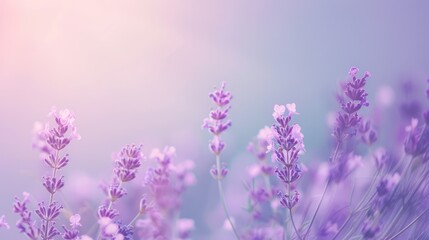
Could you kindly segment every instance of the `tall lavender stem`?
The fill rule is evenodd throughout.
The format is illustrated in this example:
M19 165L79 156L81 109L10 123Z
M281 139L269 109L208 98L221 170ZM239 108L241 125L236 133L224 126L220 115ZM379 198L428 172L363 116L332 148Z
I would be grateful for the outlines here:
M368 106L369 104L366 99L368 95L365 90L364 87L366 83L366 78L371 75L366 71L363 78L357 78L356 75L360 69L352 67L349 72L350 79L345 86L344 92L339 98L342 110L337 114L336 124L333 135L336 139L336 146L331 159L329 160L332 167L331 173L326 184L314 214L304 236L304 240L307 237L314 222L320 208L330 184L333 180L333 177L339 181L343 178L347 176L347 173L341 172L342 166L348 163L344 161L338 161L338 155L340 154L340 150L344 141L356 135L357 129L362 119L358 114L358 111L364 106Z
M58 111L54 107L49 115L54 116L56 127L50 128L47 123L46 126L42 134L44 135L43 139L45 139L50 148L48 156L45 160L45 163L52 168L52 176L45 176L43 184L47 191L50 193L49 198L49 202L46 207L43 202L39 203L39 208L34 212L41 218L43 223L41 226L41 234L42 239L51 239L55 236L60 234L58 230L54 227L55 219L59 214L62 207L61 205L54 201L54 194L64 186L63 175L61 178L57 178L57 171L67 165L69 161L68 154L61 157L60 152L63 149L70 143L72 139L80 139L80 137L77 133L76 128L74 125L75 117L68 109Z
M295 232L299 239L302 239L293 219L292 210L299 200L299 194L296 190L292 196L292 186L301 176L301 167L298 161L299 159L299 155L305 152L303 140L304 135L301 132L301 127L297 124L290 124L293 115L298 114L296 111L296 106L293 102L292 104L280 105L275 105L273 116L276 122L273 126L274 131L275 147L274 156L275 154L276 159L281 165L274 171L277 173L277 177L283 182L287 190L286 194L279 192L280 202L283 207L288 208L292 224L294 228ZM289 112L287 116L283 116L287 107Z
M220 137L221 133L228 129L231 125L231 120L227 119L229 109L231 108L230 103L232 97L231 93L225 90L225 82L223 82L220 89L216 90L208 95L217 106L218 107L210 112L209 118L205 118L202 127L208 129L210 133L214 134L214 137L209 145L210 149L215 156L215 165L212 167L211 172L212 176L217 180L220 199L226 216L227 220L232 228L235 235L237 239L240 239L239 235L231 219L229 212L227 208L223 191L222 184L221 180L227 175L228 171L226 167L222 166L220 159L220 154L224 148L225 144Z
M227 208L225 200L223 191L222 182L220 178L218 178L217 181L218 185L218 189L221 202L227 219L232 228L237 239L240 239L237 231L232 221ZM216 155L216 166L218 173L221 172L221 168L220 159L219 155Z

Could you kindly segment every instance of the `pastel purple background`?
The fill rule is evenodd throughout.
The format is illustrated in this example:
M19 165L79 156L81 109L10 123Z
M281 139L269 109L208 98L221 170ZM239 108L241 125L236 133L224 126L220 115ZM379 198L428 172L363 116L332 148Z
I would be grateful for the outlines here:
M429 4L424 1L328 1L217 1L209 3L200 1L56 1L0 0L0 159L1 163L0 208L12 225L16 220L11 211L13 197L25 190L37 194L42 189L40 172L42 168L36 151L31 149L32 127L35 120L44 121L52 105L73 110L82 140L73 143L70 149L71 163L65 172L69 182L75 174L88 175L95 179L107 178L111 173L111 154L127 143L145 143L144 152L149 155L151 147L176 146L179 159L195 159L198 184L186 193L183 216L194 218L198 229L194 236L199 239L221 224L209 221L211 210L219 208L215 186L207 172L213 161L207 146L209 134L200 129L203 118L209 113L210 101L206 94L222 81L226 81L234 96L232 113L233 127L226 135L227 146L224 157L231 161L232 171L226 182L226 191L243 192L240 181L245 178L246 166L254 161L244 153L248 142L262 126L271 124L272 106L276 103L295 102L301 114L297 120L301 122L307 148L304 162L316 158L316 154L324 151L329 133L326 123L326 114L335 108L332 95L351 66L370 71L369 91L371 102L378 87L408 78L423 81L429 77ZM0 230L1 239L18 239L17 229Z

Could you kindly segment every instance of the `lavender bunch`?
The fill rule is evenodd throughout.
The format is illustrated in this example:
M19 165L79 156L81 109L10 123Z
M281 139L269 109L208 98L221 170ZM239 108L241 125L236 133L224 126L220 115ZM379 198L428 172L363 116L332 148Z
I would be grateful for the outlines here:
M98 215L100 227L100 232L99 236L103 239L117 238L120 239L132 239L133 234L132 227L133 221L145 212L141 209L144 208L144 199L141 200L141 206L134 220L128 225L124 225L119 221L114 221L119 215L119 211L113 207L115 203L126 194L126 191L122 184L132 181L136 176L138 169L141 165L141 161L145 158L141 150L142 145L126 145L119 152L114 160L114 170L113 168L114 176L110 185L103 188L104 191L107 196L107 200L108 204L102 204L98 210Z
M274 149L275 159L281 164L275 171L279 179L284 185L287 193L279 192L280 201L281 205L289 210L290 219L296 234L300 240L302 239L294 221L292 210L299 200L299 194L297 190L294 190L296 182L301 176L302 171L299 162L299 155L305 151L303 140L303 135L301 132L301 127L297 124L290 124L293 115L298 114L296 111L296 106L293 102L292 104L280 105L275 105L273 116L276 122L277 123L272 126L275 131L274 144ZM287 108L289 112L287 116L284 115L286 108Z
M53 116L56 126L52 127L47 123L42 131L38 132L38 139L46 141L43 145L46 146L40 150L48 156L43 160L47 166L52 169L51 175L43 176L43 185L49 193L49 199L47 203L43 201L38 204L38 208L35 212L41 220L41 224L36 230L36 224L31 219L31 213L27 208L28 198L29 194L25 194L24 198L21 202L17 197L14 206L14 212L20 215L20 219L16 226L31 239L36 239L40 238L46 240L51 239L61 233L55 226L56 220L63 206L54 200L55 193L59 191L64 185L64 176L58 177L58 171L66 166L69 162L68 154L63 154L61 151L70 144L73 139L80 139L80 135L77 133L77 129L74 125L75 118L72 112L67 109L58 111L54 106L48 116ZM69 236L66 231L62 237Z
M229 223L232 228L237 239L240 239L239 235L231 219L224 199L223 192L222 184L221 180L227 175L228 171L221 163L220 159L220 155L225 146L225 144L221 139L220 135L230 127L232 123L231 120L227 119L229 110L231 109L230 102L232 98L231 92L225 91L225 82L223 82L220 89L216 90L209 94L209 96L212 100L215 105L216 105L216 109L212 110L209 115L209 118L205 118L203 122L202 128L206 128L214 136L209 145L210 149L215 156L216 164L212 167L211 172L212 176L217 180L219 193L223 208L227 219Z
M249 143L247 150L256 158L257 162L249 168L249 174L251 178L252 184L249 184L245 187L249 194L249 202L248 211L252 213L252 217L256 220L267 221L267 217L263 218L262 209L264 204L272 200L275 193L275 191L271 183L270 177L274 175L274 170L267 158L270 148L272 148L272 143L274 136L274 132L272 128L264 127L259 132L254 142ZM258 178L262 180L262 184L258 184ZM268 219L273 218L270 215Z

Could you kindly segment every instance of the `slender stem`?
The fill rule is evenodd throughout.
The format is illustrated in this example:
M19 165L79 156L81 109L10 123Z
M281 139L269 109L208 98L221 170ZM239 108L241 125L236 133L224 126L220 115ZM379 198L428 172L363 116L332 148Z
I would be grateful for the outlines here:
M47 236L48 234L48 232L50 220L46 220L46 226L44 236ZM52 204L54 199L54 193L50 193L49 201L49 205L48 206ZM52 173L52 178L55 178L56 176L57 169L55 163L55 168L54 166ZM56 164L58 162L59 158L59 150L56 150L55 158L55 162Z
M127 226L128 227L129 227L134 224L135 221L142 215L140 211L138 211L138 212L135 216L130 222Z
M321 197L319 201L318 205L314 214L313 215L312 219L308 228L303 238L306 239L307 236L314 222L319 210L324 198L331 181L331 179L329 176L328 182L326 184Z
M237 239L240 239L239 235L231 219L227 208L226 205L223 192L222 184L220 176L221 174L220 158L219 155L216 155L216 158L217 176L218 187L220 199L222 203L223 209L225 213L227 219L232 228L235 235Z
M293 217L292 211L289 207L289 211L292 224L296 234L300 240L302 240L302 238L299 233L296 227Z
M263 178L264 178L265 185L267 189L267 192L270 196L270 198L272 194L270 180L268 175L264 174Z
M358 210L364 202L371 191L376 180L380 172L378 169L372 180L370 185L369 189L361 200L357 205L355 208L348 217L344 223L337 232L332 239L333 240L334 240L338 237L341 232L346 226L351 219L358 211Z
M312 219L308 228L303 238L306 239L306 238L309 233L312 226L317 215L324 198L328 188L331 182L331 177L329 177L322 194L322 196L319 201L318 205L314 214L313 215ZM333 163L335 162L341 145L341 141L338 141L335 148L333 156L330 160L332 160L329 162Z
M429 209L426 209L426 210L422 212L422 213L406 226L393 236L387 239L388 240L392 240L399 236L400 235L410 227L422 217Z

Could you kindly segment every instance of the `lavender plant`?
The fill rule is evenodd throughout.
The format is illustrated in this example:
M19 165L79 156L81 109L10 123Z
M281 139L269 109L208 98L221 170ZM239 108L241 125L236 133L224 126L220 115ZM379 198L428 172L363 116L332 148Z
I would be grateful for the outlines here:
M103 189L108 198L107 200L108 204L101 205L98 210L98 214L100 229L99 238L104 239L118 238L125 239L131 239L133 235L133 230L132 225L135 220L133 220L130 224L126 225L114 220L119 216L119 211L114 208L114 203L125 195L127 191L123 188L123 184L131 181L136 178L137 170L141 165L141 161L145 158L141 151L142 145L125 145L117 155L114 161L114 176L110 185ZM142 199L140 208L137 212L135 219L144 213L144 203L145 199Z
M301 127L297 124L289 125L293 115L298 113L296 111L296 106L293 102L292 104L280 105L275 105L273 116L276 122L273 126L275 133L275 149L274 151L276 160L281 164L275 171L277 176L283 183L286 189L286 193L279 192L280 202L282 206L288 209L291 222L295 232L299 239L302 239L294 221L292 211L299 199L299 194L297 190L294 190L296 182L301 176L301 168L298 161L299 159L299 155L304 152L303 134L301 132ZM284 116L285 110L287 108L289 112L287 116Z
M306 158L305 151L314 151L305 148L300 125L293 122L297 114L296 104L274 105L274 125L262 128L247 148L255 162L248 169L248 177L244 185L247 192L247 203L242 202L244 211L236 212L238 221L234 222L228 210L223 190L222 180L228 175L228 169L220 157L225 148L222 136L232 125L228 118L232 97L223 84L208 95L215 105L201 126L214 135L208 146L215 158L214 164L210 171L217 184L220 200L228 223L237 239L259 240L264 239L331 239L429 239L428 221L429 175L429 110L421 111L425 103L416 100L409 104L397 104L402 121L395 121L400 133L393 143L386 143L383 134L383 124L372 116L365 116L363 108L370 109L366 84L370 75L368 71L358 78L358 68L351 68L346 82L341 85L341 92L336 96L341 108L336 114L332 132L333 145L329 160L321 162ZM42 184L47 191L41 197L24 192L21 197L15 197L13 212L19 217L16 226L26 239L39 240L57 239L76 240L113 239L117 240L136 239L190 239L193 232L200 223L182 215L183 196L188 187L196 183L193 172L194 162L189 160L176 163L176 148L168 146L163 149L153 149L147 160L142 152L142 145L126 145L114 155L112 181L101 186L106 199L100 204L88 204L82 209L73 211L66 200L58 195L68 181L60 173L70 162L67 148L71 142L80 138L75 125L75 118L71 111L52 109L50 115L54 124L35 124L33 144L50 173L44 176ZM0 218L0 228L10 229L3 214ZM80 222L84 219L94 223L92 227ZM429 86L425 94L429 100ZM93 199L95 203L100 203L101 199Z
M41 149L47 156L44 160L45 163L52 171L51 175L43 176L43 185L49 193L49 199L47 203L43 201L38 203L38 207L35 212L41 221L40 225L36 225L36 222L32 220L31 211L26 207L29 202L29 193L23 193L23 200L15 199L14 212L20 215L20 219L15 226L30 239L41 239L45 240L52 239L56 236L62 234L55 225L58 217L63 206L58 202L53 199L55 195L64 185L64 176L58 177L58 171L68 165L69 161L68 154L63 154L61 151L70 144L73 139L80 139L80 135L77 133L77 129L74 125L75 118L72 112L67 109L59 111L54 107L48 115L54 117L55 125L53 128L47 123L42 131L38 133L39 140L46 141ZM71 231L63 225L64 232L61 236L65 239L75 239L79 233L76 225Z
M177 164L173 164L173 158L176 154L176 148L167 146L162 151L158 149L153 149L150 158L155 160L156 167L147 169L144 181L144 186L147 197L151 199L150 206L146 206L143 210L147 213L145 218L137 221L136 226L138 230L138 236L142 239L187 239L194 228L194 220L185 218L179 218L182 201L182 195L187 188L195 183L195 179L191 171L194 166L192 161L187 161Z
M220 135L230 127L232 123L231 120L227 119L229 110L231 109L230 102L232 98L231 92L225 91L225 82L223 82L220 88L209 94L209 98L210 97L217 108L211 111L209 115L209 118L205 118L202 127L208 129L210 133L214 135L214 136L209 145L210 149L215 156L216 165L213 166L210 172L217 181L218 185L218 189L223 208L227 219L229 223L232 228L237 239L240 238L238 233L232 221L228 210L225 202L221 180L226 176L228 172L227 168L223 164L221 166L220 155L225 146L225 144L221 139Z

